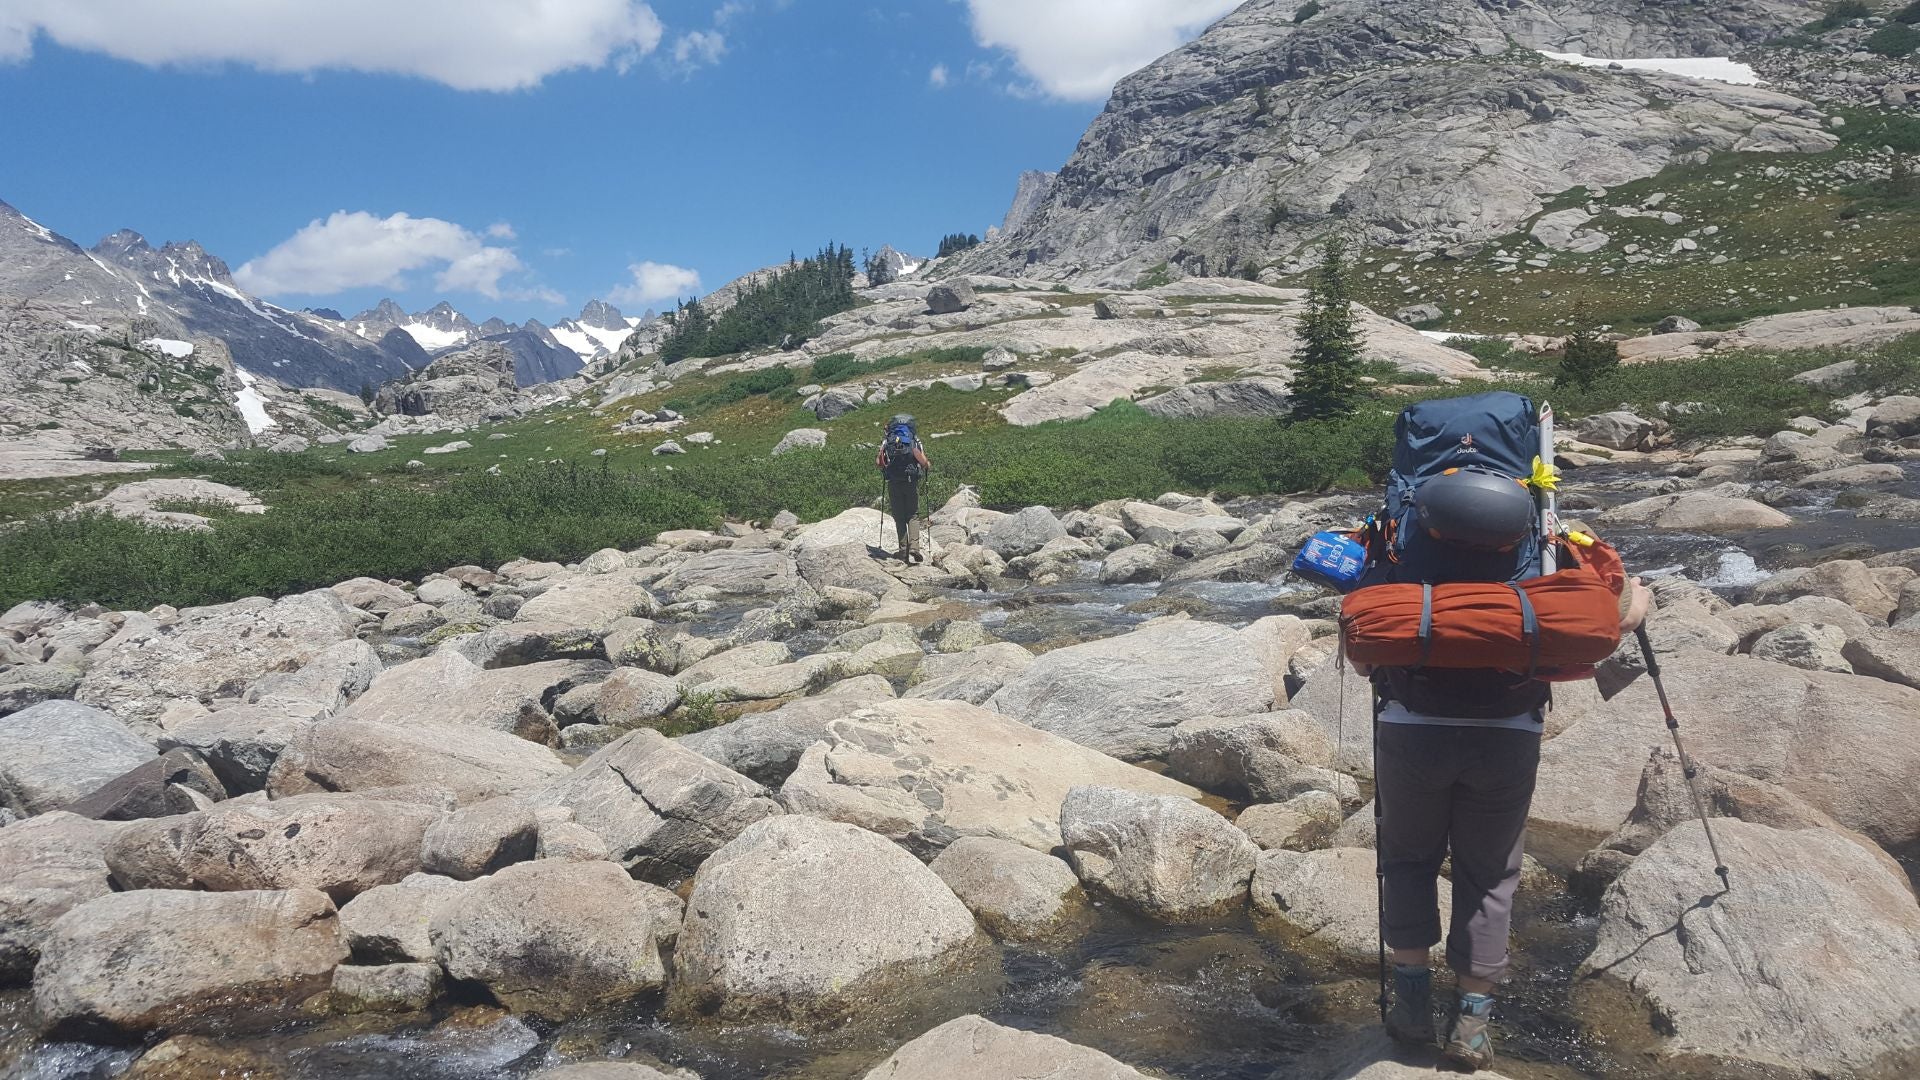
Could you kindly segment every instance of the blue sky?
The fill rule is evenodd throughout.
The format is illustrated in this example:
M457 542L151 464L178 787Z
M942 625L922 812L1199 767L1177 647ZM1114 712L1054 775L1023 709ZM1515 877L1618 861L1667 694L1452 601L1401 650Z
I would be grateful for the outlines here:
M155 242L193 238L240 270L243 284L289 306L333 306L350 314L391 293L412 311L445 296L471 315L554 321L593 296L612 296L633 314L671 292L715 288L742 272L828 241L930 254L941 234L998 224L1022 169L1060 167L1118 76L1149 61L1233 6L1231 0L553 0L536 26L517 0L263 0L252 19L216 18L207 0L0 0L0 198L84 245L125 226Z

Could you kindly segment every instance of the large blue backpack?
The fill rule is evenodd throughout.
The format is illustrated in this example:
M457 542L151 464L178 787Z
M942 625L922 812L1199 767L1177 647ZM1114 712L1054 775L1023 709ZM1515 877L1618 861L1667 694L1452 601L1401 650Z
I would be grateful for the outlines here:
M919 467L913 452L918 443L917 434L912 423L897 420L889 423L882 444L886 470L889 474L918 475Z
M1539 535L1531 534L1510 551L1480 552L1442 543L1428 536L1419 526L1416 509L1417 493L1424 482L1453 470L1479 470L1522 481L1531 477L1540 448L1540 424L1534 403L1525 396L1507 392L1489 393L1421 402L1405 409L1397 419L1395 451L1373 553L1374 563L1365 583L1440 583L1467 581L1513 582L1538 575L1541 555Z

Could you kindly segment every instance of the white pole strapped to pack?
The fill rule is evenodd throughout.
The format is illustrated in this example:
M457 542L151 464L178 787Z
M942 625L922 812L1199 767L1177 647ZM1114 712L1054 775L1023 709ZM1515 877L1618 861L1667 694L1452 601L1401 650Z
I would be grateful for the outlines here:
M1552 485L1536 486L1536 497L1540 502L1541 528L1541 571L1543 576L1555 573L1557 569L1557 556L1553 540L1558 534L1557 492ZM1543 470L1550 474L1554 467L1555 457L1554 438L1554 415L1550 402L1542 405L1540 412L1540 465L1536 472Z

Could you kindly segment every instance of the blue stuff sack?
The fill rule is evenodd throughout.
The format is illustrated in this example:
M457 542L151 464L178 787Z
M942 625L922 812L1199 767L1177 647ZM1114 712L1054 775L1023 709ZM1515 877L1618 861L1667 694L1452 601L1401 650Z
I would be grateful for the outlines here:
M1366 545L1344 532L1329 531L1317 534L1308 541L1292 564L1293 572L1325 584L1344 594L1358 585L1367 568L1368 552Z

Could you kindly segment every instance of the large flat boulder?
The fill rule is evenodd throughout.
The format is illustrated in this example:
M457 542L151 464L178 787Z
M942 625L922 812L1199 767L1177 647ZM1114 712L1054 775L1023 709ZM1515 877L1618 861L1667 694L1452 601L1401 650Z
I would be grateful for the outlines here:
M679 564L654 586L664 594L675 595L696 588L710 591L712 595L744 597L781 596L792 589L798 577L794 559L785 553L776 551L722 550L694 556Z
M1676 655L1662 664L1667 688L1690 754L1701 763L1762 778L1794 794L1894 852L1910 849L1920 838L1920 691L1871 678L1801 669L1747 658L1695 654ZM1573 724L1542 747L1540 773L1529 826L1543 860L1575 859L1615 830L1632 811L1648 754L1669 742L1652 680L1641 677L1608 701L1589 698L1578 705L1562 704Z
M1259 851L1246 835L1216 813L1188 799L1162 795L1148 795L1109 787L1075 786L1060 808L1060 830L1068 858L1082 882L1151 917L1163 920L1203 919L1232 913L1244 906Z
M325 649L296 671L269 673L253 683L245 695L248 702L303 702L313 704L329 712L338 710L365 692L383 669L383 664L374 648L366 642L357 638L337 643Z
M854 826L791 814L758 822L710 858L697 875L674 956L674 992L680 1008L727 1018L764 1017L828 1023L877 1000L897 1006L902 997L949 988L984 962L983 940L970 913L938 876L894 843Z
M514 1012L560 1020L662 988L668 975L660 950L677 935L682 903L671 892L633 880L611 862L542 862L516 864L465 886L436 913L429 931L439 961L452 978L479 982Z
M271 600L257 597L217 606L185 609L163 624L145 616L130 617L123 629L94 652L75 699L110 711L133 724L153 722L171 699L190 698L210 704L216 697L237 697L266 674L300 669L337 643L354 637L362 616L331 591L324 590Z
M639 569L621 569L609 573L584 576L570 576L553 584L521 607L514 617L516 622L576 627L603 632L619 619L627 617L650 617L659 609L658 601L637 579L646 571Z
M292 1006L329 986L333 970L346 956L332 900L316 889L222 893L161 890L116 893L88 901L59 917L43 944L34 982L34 1002L42 1029L51 1037L118 1040L152 1031L230 1031L249 1022L282 1019Z
M1088 912L1087 897L1072 869L1060 858L1002 839L971 835L954 841L928 865L949 886L987 930L1000 940L1041 941L1058 937L1081 925Z
M1912 977L1913 958L1920 954L1920 913L1907 884L1854 842L1820 829L1781 831L1755 823L1721 819L1714 831L1732 886L1724 891L1712 873L1713 857L1699 829L1674 829L1642 854L1608 891L1602 903L1598 941L1580 970L1596 993L1634 1004L1604 1015L1652 1018L1660 1057L1687 1063L1772 1068L1790 1076L1912 1075L1920 1066L1920 987Z
M104 851L109 840L124 826L87 819L56 810L0 829L0 986L29 981L41 944L54 921L77 905L111 892Z
M355 964L378 965L435 961L437 955L430 936L431 925L441 909L454 900L468 884L425 872L362 892L339 909L340 929Z
M1607 524L1638 524L1666 530L1703 532L1711 534L1783 527L1792 523L1791 516L1754 500L1702 491L1676 495L1661 495L1623 505L1598 515L1598 521Z
M339 904L370 888L398 881L420 870L422 835L441 816L436 806L350 794L314 794L262 802L228 802L197 813L135 822L109 842L104 855L117 887L124 889L198 889L220 892L308 887L323 890Z
M951 700L983 705L1010 680L1025 672L1034 662L1033 654L1018 644L996 641L964 652L932 654L921 660L905 698L912 699Z
M569 770L550 749L509 734L485 729L432 724L402 725L335 717L315 722L299 730L275 763L268 779L268 792L276 798L297 794L332 791L358 791L423 784L447 787L464 803L535 787Z
M1053 1036L1000 1026L974 1014L949 1021L906 1044L866 1075L865 1080L1105 1080L1145 1080L1145 1075L1098 1051Z
M1379 929L1374 851L1356 848L1333 848L1310 852L1271 850L1260 855L1251 890L1253 911L1266 928L1294 944L1307 947L1353 971L1375 962ZM1440 908L1443 923L1451 901L1449 881L1438 881Z
M959 702L903 700L882 703L829 722L820 742L809 748L781 790L781 800L791 811L856 824L930 855L961 836L989 836L1049 852L1061 843L1061 805L1075 785L1093 783L1131 791L1191 800L1199 793L1185 785L989 711Z
M207 803L225 800L229 794L207 762L189 748L174 748L109 781L86 796L67 805L67 809L82 816L99 820L126 821L191 813Z
M508 733L535 742L550 745L557 739L557 727L544 705L539 680L530 686L521 667L483 670L460 652L449 648L387 670L339 717L354 721L408 726L424 724L456 728L473 727ZM569 661L551 661L563 665Z
M808 747L826 737L829 724L871 705L894 699L892 688L884 679L855 679L836 684L821 695L790 702L767 712L749 714L719 727L681 737L679 743L724 766L769 787L778 787L792 774Z
M1184 720L1220 716L1240 716L1267 711L1274 704L1275 682L1258 645L1228 627L1197 621L1166 621L1111 638L1056 650L1039 657L1026 671L1006 683L988 702L988 707L1030 725L1123 759L1135 760L1165 754L1173 728Z
M692 876L706 858L755 822L782 812L779 806L761 785L650 729L634 731L603 748L566 776L534 795L534 802L570 808L575 823L592 831L606 842L613 858L636 878L668 886Z
M109 781L155 757L154 746L108 712L71 701L46 701L0 718L0 805L26 816L60 808L87 795Z
M327 710L314 702L277 700L253 705L244 705L194 716L168 726L159 739L161 749L186 748L200 754L231 793L238 794L263 790L274 762L302 728L327 715Z

